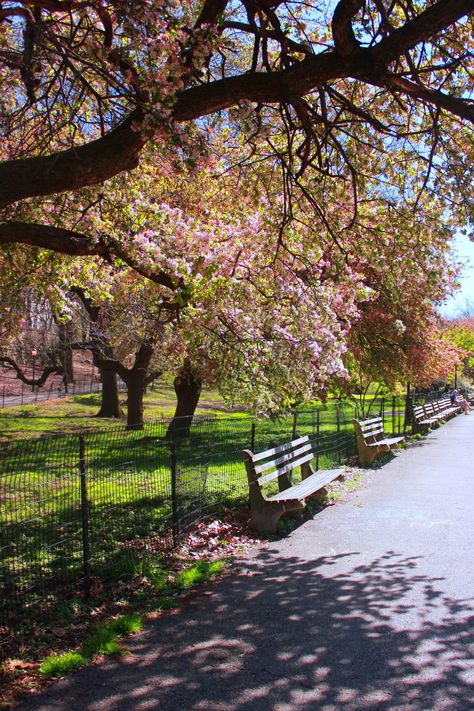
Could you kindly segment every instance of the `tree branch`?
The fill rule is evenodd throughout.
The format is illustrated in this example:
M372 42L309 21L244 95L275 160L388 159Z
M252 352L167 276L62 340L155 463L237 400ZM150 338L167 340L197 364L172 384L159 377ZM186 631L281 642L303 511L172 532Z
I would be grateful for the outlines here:
M110 262L114 257L118 257L131 268L141 275L153 282L169 289L175 291L183 286L182 281L175 281L165 272L148 269L141 265L139 259L131 257L123 245L114 241L107 243L105 241L91 238L81 233L66 229L34 223L12 222L0 223L0 245L20 243L74 256L99 256Z
M0 165L0 208L27 197L49 195L95 184L107 179L120 172L137 167L139 152L148 140L132 128L133 124L141 120L141 113L137 108L122 124L104 136L84 145L51 155L7 161Z
M0 245L19 243L52 250L58 252L75 256L99 256L106 257L110 256L109 249L103 244L80 233L66 229L34 223L12 222L0 223Z
M56 365L45 366L41 375L39 378L28 378L25 374L22 368L18 365L16 361L9 357L0 355L0 362L9 364L14 369L17 374L17 378L26 384L33 387L42 387L46 382L48 377L53 373L61 374L63 370L62 366Z
M205 0L203 6L195 24L195 28L199 28L205 25L215 24L226 8L229 0Z
M92 353L94 365L99 369L107 370L118 374L123 381L127 383L129 371L120 361L111 356L109 356L101 351L97 343L93 341L88 342L84 341L71 344L70 347L73 350L90 350Z
M406 79L400 77L388 75L387 79L384 81L384 85L391 88L396 91L402 92L411 96L416 99L422 100L439 108L443 108L451 113L456 115L469 121L474 122L474 104L466 100L460 99L442 92L433 90L423 85L414 83Z
M377 45L370 50L373 54L374 61L381 62L386 66L407 51L413 48L418 44L428 40L457 21L473 12L474 8L474 0L439 0L403 26L394 30Z
M343 57L349 57L352 53L358 49L360 45L355 36L352 26L352 19L364 5L364 0L340 0L334 12L332 22L332 32L336 51Z
M186 89L179 95L173 109L173 118L179 122L192 120L233 106L244 100L260 103L289 103L334 80L350 77L385 87L384 78L393 79L393 75L387 75L387 66L416 45L427 40L474 10L474 0L440 0L371 47L356 49L349 28L350 21L360 3L356 0L341 0L334 20L337 46L336 50L305 57L301 62L281 71L244 74L230 77ZM8 161L0 165L0 207L28 197L53 194L98 183L137 165L140 152L148 139L133 128L134 122L138 125L143 117L136 108L123 123L103 137L82 146L51 155ZM457 98L443 99L432 89L424 98L465 119L473 120L467 102ZM223 0L208 0L204 4L200 17L214 21L227 5ZM412 90L404 89L399 85L398 90L413 96Z

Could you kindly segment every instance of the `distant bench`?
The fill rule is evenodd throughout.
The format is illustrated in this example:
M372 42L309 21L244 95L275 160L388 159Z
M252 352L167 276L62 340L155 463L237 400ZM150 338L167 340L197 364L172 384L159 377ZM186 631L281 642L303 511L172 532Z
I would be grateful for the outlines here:
M391 437L387 437L384 432L384 426L382 417L375 417L364 420L352 420L355 430L359 463L362 466L370 466L376 458L389 451L404 441L404 436Z
M292 441L256 454L248 450L243 450L241 456L245 463L248 479L251 517L252 525L260 532L275 532L280 518L285 512L303 510L305 505L305 499L310 498L320 500L325 496L327 484L337 479L342 479L344 474L343 469L326 470L315 472L311 463L315 459L308 436L303 436ZM264 485L276 479L278 480L279 493L267 497L264 491ZM292 484L291 474L297 467L301 468L301 482Z
M413 406L413 421L414 431L418 432L422 432L439 423L461 412L461 406L458 404L452 404L449 398L443 398L438 400L428 401L422 405Z

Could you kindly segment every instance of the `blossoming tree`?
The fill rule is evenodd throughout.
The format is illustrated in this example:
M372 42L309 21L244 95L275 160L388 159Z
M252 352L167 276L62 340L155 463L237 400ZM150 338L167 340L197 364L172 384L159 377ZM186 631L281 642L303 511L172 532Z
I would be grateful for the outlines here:
M200 153L214 131L229 131L229 141L247 142L247 161L277 161L287 187L287 215L291 214L291 198L297 187L308 193L308 185L299 182L309 166L319 181L335 181L341 189L350 185L355 215L359 198L368 190L368 182L408 183L416 195L426 190L441 194L461 213L465 211L472 167L467 130L473 118L469 70L469 18L474 0L393 0L342 0L327 7L313 0L303 4L295 0L192 0L186 4L173 0L139 0L132 5L124 0L70 0L1 3L0 15L1 136L0 207L36 196L50 196L102 183L117 174L135 168L146 146L153 143L159 151ZM100 241L76 228L50 227L47 206L41 220L26 223L5 209L0 227L0 243L23 242L78 255L104 253ZM327 202L315 201L316 216L324 226Z

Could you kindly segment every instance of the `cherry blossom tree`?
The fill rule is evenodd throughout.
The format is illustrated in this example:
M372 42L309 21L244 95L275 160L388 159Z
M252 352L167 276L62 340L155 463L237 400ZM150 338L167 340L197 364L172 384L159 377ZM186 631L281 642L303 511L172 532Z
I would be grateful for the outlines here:
M366 374L374 373L389 384L416 371L410 359L430 328L432 308L454 284L456 271L446 258L451 229L443 221L443 205L430 194L385 195L371 186L370 195L358 202L356 214L352 190L328 183L316 185L311 167L300 181L302 192L292 202L290 220L285 192L272 164L256 169L244 163L230 167L218 149L216 156L205 156L191 164L182 161L178 171L171 156L162 156L158 173L154 155L126 180L121 175L111 179L106 192L97 186L48 199L50 229L73 231L78 223L101 248L100 257L55 257L55 286L48 284L50 294L66 312L69 290L80 288L95 330L95 364L109 372L118 373L129 387L129 425L140 425L143 417L143 394L151 374L163 371L179 372L179 381L189 386L192 371L196 406L200 381L216 382L228 400L239 399L259 414L274 413L291 404L320 395L334 381L346 377L348 348ZM15 206L16 215L30 225L45 206L39 198ZM317 205L326 202L333 207L324 211L324 230L315 218ZM24 247L9 245L12 259L24 259ZM424 361L419 356L417 373L421 375Z
M247 145L246 163L270 162L278 166L286 193L285 218L291 217L293 200L301 191L314 202L315 218L325 227L327 202L312 195L311 182L336 183L341 192L352 193L352 218L357 215L359 199L377 184L393 191L411 190L415 201L425 191L440 195L461 220L468 219L468 197L472 167L467 130L473 118L468 61L470 57L469 17L474 5L473 0L412 1L344 0L326 6L311 0L303 4L294 0L205 0L182 3L172 0L139 0L132 5L122 0L69 0L24 2L11 0L0 6L0 75L2 82L0 204L5 207L0 228L0 243L22 242L77 255L108 254L101 241L86 230L50 224L47 204L38 222L25 221L7 206L35 196L47 197L103 183L121 172L134 169L147 146L156 146L156 154L182 155L191 160L212 148L212 133L227 133L230 162L233 144ZM313 178L303 179L309 167Z
M443 332L446 339L460 350L460 356L456 365L460 366L464 375L472 381L474 378L474 318L471 314L450 319L447 319L443 326Z
M59 300L74 286L94 322L95 344L85 344L95 352L95 365L117 372L129 387L129 425L141 424L144 386L151 380L147 367L157 360L173 372L192 369L198 379L215 380L229 397L238 396L259 412L274 411L293 398L305 399L323 387L331 374L342 371L342 356L346 326L357 313L355 298L368 291L360 282L360 277L346 265L324 258L322 247L303 237L307 230L295 225L287 230L284 248L280 243L281 233L275 226L283 205L257 183L244 182L237 203L232 190L234 176L215 180L213 172L223 167L207 161L200 171L173 172L164 183L152 164L142 169L139 180L112 182L109 194L100 196L94 209L87 212L88 227L99 236L105 248L118 243L126 252L128 262L110 257L107 269L96 259L69 259L62 273L63 283L58 282ZM83 210L77 199L61 204L61 219L72 224ZM123 361L134 353L141 353L146 346L146 358L136 367ZM140 371L144 381L136 389L132 382Z

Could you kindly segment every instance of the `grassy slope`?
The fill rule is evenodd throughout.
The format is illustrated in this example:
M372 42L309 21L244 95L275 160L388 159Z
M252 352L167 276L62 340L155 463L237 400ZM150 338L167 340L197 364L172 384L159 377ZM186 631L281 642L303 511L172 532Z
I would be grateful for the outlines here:
M88 428L102 428L115 427L125 422L114 419L95 418L100 406L100 394L96 393L90 395L69 397L62 399L55 399L42 403L0 409L0 442L16 438L36 437L41 435L76 431ZM149 420L173 416L176 400L171 381L162 381L145 396L145 418ZM204 390L196 414L229 413L229 409L216 391ZM124 393L121 397L123 410L126 410Z

